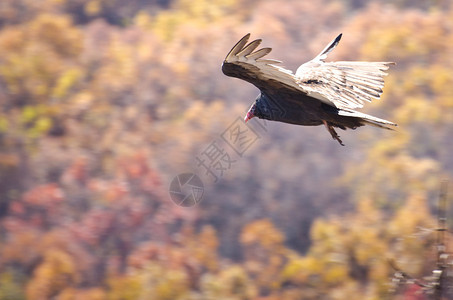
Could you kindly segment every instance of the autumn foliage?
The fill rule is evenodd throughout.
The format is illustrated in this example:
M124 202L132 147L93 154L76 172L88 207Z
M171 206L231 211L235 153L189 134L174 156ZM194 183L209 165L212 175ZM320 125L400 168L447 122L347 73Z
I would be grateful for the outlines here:
M382 299L396 297L404 300L404 293L389 295L390 258L414 276L426 276L434 262L434 210L441 179L453 176L453 7L449 1L379 1L183 0L164 1L74 0L2 0L0 7L0 299L118 300L135 299L175 300L182 299ZM188 171L204 175L195 158L214 141L221 141L221 134L246 111L258 92L250 84L224 76L219 68L224 57L237 40L248 32L275 50L270 55L295 71L299 64L316 55L328 41L342 31L344 38L329 59L394 61L398 64L389 71L382 100L369 104L363 111L399 123L396 132L367 128L340 133L347 147L339 147L321 127L306 128L269 122L255 125L260 138L242 155L233 154L234 162L216 183L207 176L202 177L205 188L203 201L193 208L178 207L169 199L168 186L175 175Z

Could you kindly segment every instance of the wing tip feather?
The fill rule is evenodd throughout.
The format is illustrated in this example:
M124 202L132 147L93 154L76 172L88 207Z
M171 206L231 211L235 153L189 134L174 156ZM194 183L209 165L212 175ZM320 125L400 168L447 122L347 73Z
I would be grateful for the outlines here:
M262 39L258 39L254 40L248 43L251 35L252 34L248 33L240 39L233 47L229 52L224 60L224 63L230 63L236 61L250 60L259 61L266 61L260 59L268 54L272 51L272 48L267 47L256 50L262 42ZM275 61L271 60L275 63L280 63L280 61Z
M252 34L248 33L240 39L233 47L227 55L224 61L228 61L231 57L237 55L244 47L247 43L250 38L251 35Z

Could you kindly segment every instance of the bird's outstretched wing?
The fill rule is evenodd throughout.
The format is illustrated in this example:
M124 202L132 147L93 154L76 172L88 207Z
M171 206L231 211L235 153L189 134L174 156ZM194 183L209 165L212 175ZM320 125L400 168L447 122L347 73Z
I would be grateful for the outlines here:
M261 38L248 43L251 34L247 34L233 47L226 57L222 66L222 70L225 75L242 79L247 81L253 84L259 88L266 86L271 82L285 85L298 90L303 91L297 82L293 72L277 65L281 63L279 60L263 59L264 56L271 52L272 48L264 48L256 50L261 43Z
M363 107L364 100L370 102L374 98L380 98L384 82L385 72L393 62L373 62L351 61L325 62L326 57L338 44L342 36L341 34L325 47L318 56L308 62L303 64L297 69L296 74L278 65L280 61L262 58L271 52L272 48L264 48L256 50L261 43L261 38L248 43L251 34L246 34L230 51L223 62L222 70L225 75L243 79L260 88L278 85L298 90L329 105L342 109L354 109Z
M298 85L311 96L340 109L354 109L363 107L365 101L370 102L374 99L378 99L383 91L384 81L383 77L387 75L386 71L393 62L375 62L353 61L324 62L325 58L336 46L342 37L341 33L337 38L332 41L320 54L310 61L301 65L297 70L295 75Z

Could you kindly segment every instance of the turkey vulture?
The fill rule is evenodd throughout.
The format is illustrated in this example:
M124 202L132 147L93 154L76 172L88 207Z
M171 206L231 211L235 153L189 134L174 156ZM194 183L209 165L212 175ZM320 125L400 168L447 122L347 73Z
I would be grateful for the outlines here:
M278 65L280 61L262 58L273 50L269 48L256 49L260 44L262 40L258 39L248 43L251 34L247 34L233 47L226 57L222 65L222 70L225 75L242 79L255 85L261 92L249 109L245 117L245 122L254 117L275 121L307 126L324 125L335 140L344 145L334 128L335 127L345 130L349 128L353 129L365 125L371 125L387 129L397 125L392 122L359 112L354 109L363 107L364 101L370 102L374 98L379 98L383 91L385 72L393 62L340 61L334 62L325 62L326 57L338 44L343 34L338 35L318 56L300 66L295 73Z

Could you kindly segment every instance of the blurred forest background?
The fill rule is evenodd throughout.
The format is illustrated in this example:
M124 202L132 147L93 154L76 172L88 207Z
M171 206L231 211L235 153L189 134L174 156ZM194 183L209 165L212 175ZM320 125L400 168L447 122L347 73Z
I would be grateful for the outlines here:
M57 299L61 300L102 299L152 299L157 300L198 299L415 299L413 288L389 295L391 268L385 261L393 257L403 269L415 276L429 275L436 261L434 246L435 208L441 179L453 177L453 6L451 1L419 0L378 1L344 0L327 1L233 0L1 0L0 13L0 299ZM179 207L170 200L168 186L175 175L189 171L200 172L195 158L235 120L243 116L259 92L251 84L224 76L219 68L227 52L247 32L275 50L268 57L283 60L286 67L293 70L316 54L341 31L344 35L339 47L330 55L329 60L397 61L386 80L383 98L361 110L400 124L395 133L371 127L340 133L347 147L340 147L322 126L310 128L267 122L265 134L223 174L218 183L203 177L205 192L202 203L192 208Z

